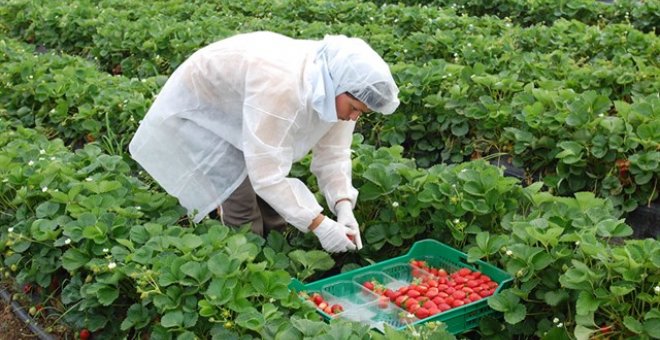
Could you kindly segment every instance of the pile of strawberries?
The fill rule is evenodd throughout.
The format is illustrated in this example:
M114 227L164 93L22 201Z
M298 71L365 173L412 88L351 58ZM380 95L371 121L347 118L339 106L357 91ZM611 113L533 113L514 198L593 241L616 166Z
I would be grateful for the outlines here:
M462 306L492 295L498 286L491 278L477 271L472 271L467 268L462 268L449 274L445 269L429 267L425 261L412 259L410 263L413 277L415 278L409 286L403 286L396 290L389 289L376 280L365 281L361 285L380 296L378 305L382 308L387 308L388 302L392 302L414 315L420 320L443 312L450 309Z
M300 292L299 295L304 299L313 302L316 307L327 314L333 316L344 311L343 305L339 304L335 304L331 305L325 300L321 294L317 293L313 293L309 295L305 292Z

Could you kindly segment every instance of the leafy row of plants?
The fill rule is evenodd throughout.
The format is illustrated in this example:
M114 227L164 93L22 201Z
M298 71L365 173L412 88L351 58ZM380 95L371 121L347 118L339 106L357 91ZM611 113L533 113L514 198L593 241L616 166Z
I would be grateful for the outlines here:
M222 338L295 338L307 336L334 338L350 336L365 337L370 332L366 327L339 322L328 325L321 321L313 308L306 305L287 288L292 276L301 279L312 277L319 271L331 269L335 263L327 253L317 250L293 249L281 234L272 233L267 241L249 232L249 228L231 229L214 220L207 220L193 226L183 217L184 211L171 196L151 189L134 176L130 166L118 156L105 155L94 142L73 153L59 140L50 140L33 130L12 127L4 120L0 120L0 170L3 180L0 195L0 257L4 277L13 277L18 286L34 289L44 301L27 301L48 307L39 309L39 313L55 315L73 329L87 329L98 339L112 339L120 337L165 339ZM423 327L420 332L448 335L440 328Z
M503 51L509 46L504 39L498 40L503 45L486 43L489 39L473 40L472 51L460 61L475 66L472 75L469 67L453 67L453 73L432 62L420 69L408 64L400 64L396 75L405 88L402 95L404 102L418 104L402 108L400 115L373 125L382 125L380 137L392 144L403 143L423 167L439 161L459 161L467 157L497 151L509 152L519 134L504 133L505 126L511 126L527 135L535 133L525 120L516 120L512 112L521 109L515 105L518 95L530 97L529 90L519 94L525 81L542 78L561 78L562 82L544 82L536 86L556 88L595 89L617 99L631 101L631 93L653 93L657 67L638 67L640 72L632 73L630 54L611 54L612 50L625 27L609 26L599 35L574 23L563 22L552 28L563 37L567 31L577 31L564 43L549 43L552 32L537 31L530 34L520 34L518 42L522 44L540 39L550 46L590 46L598 58L612 58L618 67L612 70L612 63L605 60L589 66L573 61L564 54L540 54L536 52L517 54L515 50L499 55L499 59L506 60L508 71L497 75L483 74L485 70L505 66L479 63L496 45ZM549 185L560 194L589 189L607 196L617 197L617 202L626 212L655 199L657 192L654 186L646 190L640 189L640 185L657 182L656 153L641 155L643 169L633 175L642 174L632 181L625 178L615 182L617 166L615 160L626 162L632 156L633 164L637 164L637 146L633 143L624 148L616 141L604 147L601 141L597 147L603 151L594 153L595 157L586 152L579 163L592 163L605 171L585 173L583 164L574 169L562 159L553 157L563 150L556 148L548 153L544 146L555 145L567 137L563 130L550 127L557 135L547 136L547 128L543 125L539 130L541 137L527 137L524 142L536 146L535 140L543 139L541 147L532 147L514 154L516 164L532 172L541 171L551 175ZM641 35L633 35L628 49L637 53L635 61L639 64L643 59L650 61L649 51L654 49L653 41ZM427 110L432 107L434 115L414 115L415 124L399 124L411 112ZM433 44L455 40L456 33L433 40ZM549 115L556 113L551 107L535 106ZM638 136L627 136L627 129L622 132L624 139L634 139ZM578 49L574 54L583 56L585 49ZM443 94L437 90L448 87L450 92ZM369 136L370 143L378 143L377 138ZM587 38L575 44L576 36ZM647 120L655 120L653 111ZM558 127L562 128L566 125L558 120ZM472 102L481 102L480 106L474 107ZM597 155L608 153L607 159ZM589 144L580 146L589 150ZM596 46L585 42L598 42ZM504 105L494 103L505 100ZM634 107L647 106L635 103ZM602 139L601 135L596 135L595 139ZM614 110L611 103L608 111ZM551 124L552 120L543 123Z
M29 129L9 129L3 121L1 165L3 176L2 211L0 235L2 264L20 284L34 284L46 289L56 279L63 284L54 288L65 307L63 318L73 327L93 330L100 338L128 334L149 334L156 338L242 335L250 337L295 336L346 332L351 327L305 320L319 318L286 290L289 278L314 279L315 271L332 269L334 262L326 253L307 249L319 247L313 237L302 237L295 231L283 237L275 233L266 241L245 230L236 231L209 220L190 226L173 198L152 190L131 174L130 166L117 156L104 155L93 143L72 154L59 140L51 141ZM483 259L502 267L516 277L516 286L491 299L490 306L503 313L508 335L501 333L501 321L486 319L480 324L480 336L574 336L580 338L606 330L625 337L636 335L658 337L656 331L660 316L660 242L651 239L611 242L631 235L631 228L616 218L611 204L586 192L569 199L540 192L541 183L524 188L484 161L417 169L412 160L402 157L402 147L374 148L356 138L354 171L361 194L358 213L364 223L365 250L359 254L338 256L337 261L345 270L401 254L413 241L431 236L467 252L471 259ZM315 182L302 163L295 170L313 187ZM442 327L432 326L416 331L443 334ZM367 337L367 329L352 330L356 336ZM122 314L121 327L108 321Z
M439 62L432 73L428 69L411 67L398 74L403 90L402 98L410 100L414 105L438 112L436 116L414 113L407 117L395 114L386 122L372 125L372 138L379 137L391 143L404 143L413 155L426 158L424 164L445 161L459 162L464 159L500 152L512 155L513 164L545 179L547 185L561 195L583 190L595 191L602 197L611 197L623 211L631 211L639 205L648 204L658 198L659 157L658 148L659 135L660 99L657 94L640 94L632 96L631 101L609 99L605 87L600 90L576 91L556 83L524 84L518 81L515 73L486 74L478 64L474 68ZM439 93L420 98L416 96L421 88L437 88ZM448 73L453 75L452 80L446 80Z
M430 237L441 240L467 252L470 260L480 259L500 265L516 278L516 287L492 298L488 305L504 314L507 325L507 335L501 335L501 325L491 319L481 322L481 336L507 338L514 336L525 338L534 337L553 339L570 336L581 339L606 335L627 338L634 336L658 338L660 334L656 329L660 323L660 241L652 239L628 240L633 230L617 214L611 201L597 198L590 192L576 193L573 198L559 197L541 191L541 181L523 189L511 179L502 177L501 170L481 162L470 162L457 165L438 165L428 169L416 168L413 161L402 157L402 147L377 148L354 145L357 150L353 166L353 172L361 194L359 204L359 219L365 222L367 250L381 251L381 245L403 246L409 240ZM315 185L310 176L307 184Z
M67 145L79 145L96 140L102 141L105 150L114 154L121 154L126 149L127 144L147 110L154 96L165 81L165 77L158 77L142 80L115 77L98 70L94 64L79 58L50 52L40 53L35 51L34 46L18 43L10 39L0 39L0 106L5 109L9 117L25 126L43 129L45 134L63 139Z
M658 13L660 8L657 2L651 1L629 0L600 1L596 0L559 1L551 0L498 0L494 1L476 0L437 0L429 1L407 0L400 1L376 0L376 4L403 3L407 5L451 7L471 16L480 16L495 15L501 18L510 18L520 25L529 26L540 24L549 24L559 19L573 19L581 21L589 25L630 22L638 29L645 32L655 32L659 28Z
M29 42L44 45L49 48L96 59L109 72L121 72L130 76L151 76L159 73L168 74L188 55L198 48L233 32L269 29L296 37L318 38L327 33L343 33L365 37L392 62L440 58L451 60L455 52L461 52L470 41L470 35L500 37L527 31L495 17L463 17L454 10L434 7L408 7L400 5L391 5L378 8L371 4L352 1L312 3L297 1L279 3L255 2L238 6L229 2L213 4L203 3L195 5L165 2L157 6L149 6L129 0L101 2L95 6L82 1L69 6L55 6L49 1L38 5L31 1L10 1L0 15L8 24L7 30L13 35ZM431 41L438 30L446 35L447 31L458 33L446 37L445 41L455 41L454 48L438 48ZM543 51L546 45L549 52L558 49L553 40L533 38L531 50ZM580 46L583 53L603 49L590 44L608 44L608 38L590 42L584 39L570 46ZM534 26L533 30L555 38L559 32L550 31L546 26ZM416 54L423 45L430 47L421 55ZM578 38L584 35L571 29ZM384 30L385 25L394 29ZM562 42L566 34L560 34ZM613 44L621 45L617 39Z

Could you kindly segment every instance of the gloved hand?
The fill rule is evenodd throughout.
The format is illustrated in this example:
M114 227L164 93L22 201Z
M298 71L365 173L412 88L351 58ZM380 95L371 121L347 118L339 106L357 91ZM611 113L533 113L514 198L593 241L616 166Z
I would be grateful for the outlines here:
M348 237L350 235L354 235L354 231L352 229L348 228L343 225L338 223L325 216L323 220L313 232L317 237L325 250L332 253L341 252L345 252L349 250L355 250L356 246Z
M352 203L346 200L344 200L337 203L335 207L337 218L337 223L344 225L349 228L355 232L355 243L358 250L362 249L363 245L362 244L359 226L357 221L354 216L353 212Z

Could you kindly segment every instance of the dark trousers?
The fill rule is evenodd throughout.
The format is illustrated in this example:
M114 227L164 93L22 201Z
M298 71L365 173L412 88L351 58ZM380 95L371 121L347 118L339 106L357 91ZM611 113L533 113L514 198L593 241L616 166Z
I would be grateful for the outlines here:
M283 231L287 225L286 221L269 205L255 193L248 178L246 178L232 194L222 204L215 213L210 214L211 217L222 220L227 225L237 227L250 223L253 232L265 237L270 230L274 230Z

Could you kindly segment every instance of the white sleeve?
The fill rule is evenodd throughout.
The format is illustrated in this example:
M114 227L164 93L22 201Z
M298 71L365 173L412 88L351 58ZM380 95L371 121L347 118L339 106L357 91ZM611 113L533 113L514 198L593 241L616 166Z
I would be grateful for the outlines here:
M336 201L343 198L349 198L354 208L356 201L359 192L352 185L352 172L351 149L355 121L340 121L335 124L322 138L313 149L313 157L311 166L311 170L317 178L319 187L326 199L329 209L336 214L334 209Z
M290 133L294 127L294 118L295 114L287 111L299 109L301 105L297 102L298 98L286 93L276 93L263 89L267 94L252 91L252 98L246 97L243 112L243 150L249 178L256 193L263 199L288 222L300 230L306 233L313 219L320 214L323 210L312 193L303 182L297 179L287 177L291 169L293 161L293 144L297 138ZM266 112L262 107L277 108L282 108L283 112Z

